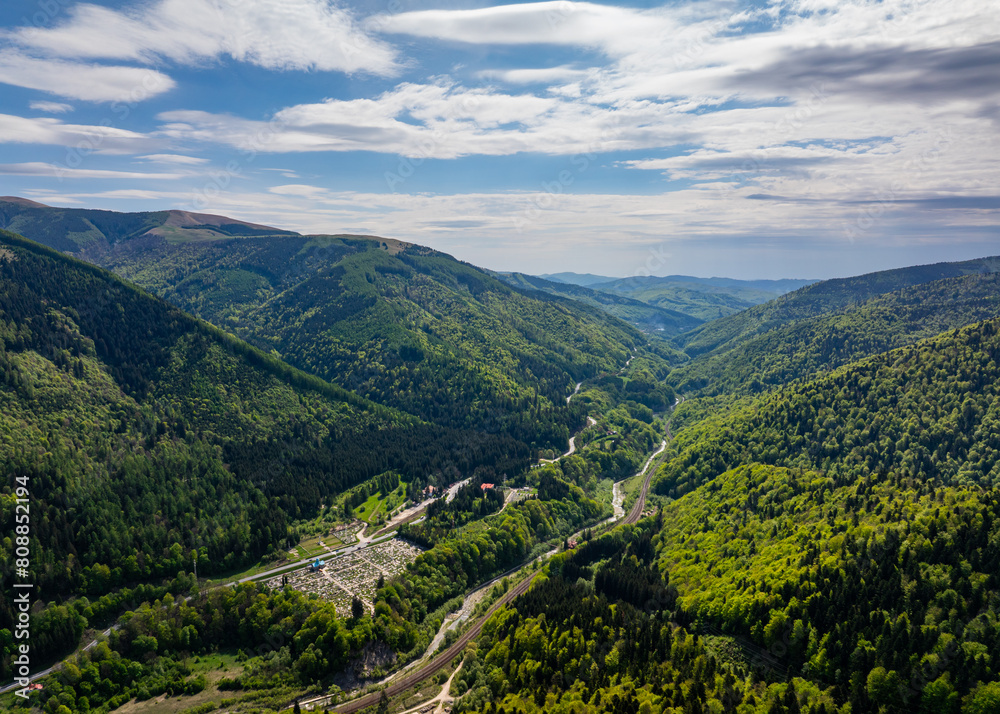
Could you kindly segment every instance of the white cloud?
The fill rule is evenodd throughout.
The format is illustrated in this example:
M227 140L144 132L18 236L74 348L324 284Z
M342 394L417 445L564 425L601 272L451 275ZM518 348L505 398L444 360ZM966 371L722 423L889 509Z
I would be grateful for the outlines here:
M65 113L73 111L74 107L70 104L47 101L32 101L29 105L31 109L38 111L49 113Z
M470 89L443 82L434 84L403 84L373 99L337 100L295 106L279 111L269 123L198 111L176 111L161 113L162 134L173 139L210 141L264 153L367 150L423 158L452 158L471 155L508 155L526 151L567 155L672 143L687 138L684 129L664 121L671 112L670 106L639 102L616 110L552 96L544 97L529 94L509 94L485 88Z
M274 186L263 192L221 192L208 204L192 202L197 195L159 194L160 202L176 195L173 207L213 213L306 233L350 233L379 235L427 245L489 268L544 272L558 266L622 275L677 272L668 256L688 256L685 270L694 270L694 259L703 260L706 269L745 275L749 264L765 263L753 269L764 274L774 270L807 278L832 274L833 264L808 265L820 253L848 264L863 249L870 268L892 257L904 264L903 247L919 242L941 252L953 250L956 231L969 227L995 225L995 213L976 218L961 210L922 210L887 202L847 206L836 197L814 201L753 200L754 189L723 184L691 188L664 195L574 194L533 190L518 193L394 194L335 191L318 185ZM980 241L968 235L965 250L995 253L995 237L985 233ZM790 270L788 262L765 267L784 250L799 254L802 262ZM104 199L129 197L120 192L73 194ZM856 216L864 216L870 231L858 231Z
M76 150L79 154L100 153L107 154L130 153L150 149L158 145L160 141L143 134L111 126L67 124L58 119L50 117L27 118L14 115L0 114L0 143L21 143L65 146Z
M365 33L345 10L329 0L158 0L117 10L91 4L78 4L70 10L68 19L52 28L23 28L8 35L18 44L49 56L74 58L128 60L148 63L164 59L190 64L224 55L273 70L337 70L349 73L363 71L386 75L396 69L393 49Z
M157 163L187 165L200 165L209 163L208 159L204 158L173 154L153 154L149 155L139 156L136 159Z
M296 171L286 168L261 168L260 170L262 171L279 173L282 177L292 179L298 179L303 178Z
M592 74L586 70L576 69L566 66L545 68L506 70L502 71L494 70L484 70L478 74L482 79L495 79L512 84L539 84L562 83L584 79Z
M733 12L731 5L720 0L643 10L575 2L545 2L456 11L430 10L379 18L373 25L385 31L482 44L545 43L601 47L613 60L606 66L580 70L568 66L482 71L479 76L516 84L556 84L541 91L502 92L493 87L468 88L445 78L432 83L405 83L375 97L297 105L279 111L269 123L204 112L178 111L163 114L166 136L230 144L267 152L345 151L366 150L416 157L449 158L536 152L555 155L663 148L697 143L712 151L754 150L805 141L858 140L930 131L945 118L976 116L976 108L950 106L947 99L967 98L984 109L1000 100L1000 93L987 68L960 82L958 69L977 61L985 68L994 64L971 44L990 36L981 28L996 26L998 13L973 0L956 0L943 10L941 0L887 0L883 3L844 2L819 16L808 2L791 3L781 17L769 10ZM938 105L935 114L912 111L930 100ZM744 33L740 29L751 21L771 29ZM976 132L987 131L991 122L986 117L976 124ZM888 101L874 104L871 96L883 93Z
M310 185L296 184L289 184L287 185L273 186L268 189L269 192L277 195L299 197L309 199L325 198L329 192L324 188Z
M190 198L190 194L176 191L161 191L141 189L116 189L104 191L85 193L75 193L70 196L60 195L57 202L65 202L80 203L85 199L92 203L95 198L100 202L96 205L106 205L105 201L116 201L121 200L150 202L156 210L162 210L165 205L169 206L175 203L184 201ZM48 197L49 203L56 203L57 199Z
M652 40L669 30L673 23L663 21L664 15L658 11L642 12L624 8L590 3L554 0L547 2L505 5L469 10L428 10L403 13L386 17L382 24L383 31L475 44L549 44L597 47L611 54L629 53L637 41ZM661 22L650 22L650 18L660 18Z
M587 3L531 3L462 11L427 11L376 18L363 27L464 44L489 57L489 45L558 44L561 66L551 66L549 53L519 52L525 67L489 70L454 62L456 76L469 70L482 83L474 88L448 76L417 79L353 99L339 98L288 106L268 121L189 109L164 112L155 136L107 136L105 148L161 142L140 151L190 151L199 141L263 153L368 151L407 156L398 166L420 172L420 159L510 155L525 151L566 158L518 194L407 195L413 184L387 181L385 194L355 194L325 190L311 168L255 169L240 186L277 171L290 183L247 193L221 191L210 209L258 222L309 231L378 233L427 244L492 267L515 267L512 256L528 253L564 262L613 242L624 254L616 271L624 275L649 245L692 246L721 254L741 240L757 247L805 240L834 247L913 241L943 244L964 227L995 230L996 212L931 209L928 198L992 197L1000 180L995 148L1000 101L996 28L1000 26L1000 5L974 0L793 0L739 13L728 0L713 0L640 10ZM241 45L196 13L208 0L159 0L121 12L87 6L53 31L17 37L35 51L74 57L199 62L226 54L270 67L343 68L337 46L307 41L293 48L283 32L266 33L254 23L279 7L278 2L240 5L252 44ZM676 183L663 195L572 195L610 160L600 154L633 151L620 166L661 173ZM89 130L55 121L0 116L0 140L68 144ZM93 196L153 200L154 192L124 189ZM369 71L391 72L396 65L391 49L386 51ZM154 194L183 204L206 192ZM296 9L333 6L311 1L279 6ZM857 238L860 223L876 226ZM596 67L594 49L608 59ZM530 66L541 53L546 66Z
M50 206L68 205L73 206L78 206L85 202L75 196L69 196L51 189L26 189L22 193L25 197Z
M27 162L12 164L0 164L0 175L53 177L59 179L132 179L173 180L183 178L185 174L173 173L154 173L72 168L55 164L40 162Z
M104 66L53 59L41 59L29 56L22 52L8 49L0 51L0 82L16 86L44 91L64 97L86 101L103 102L108 101L129 103L143 100L170 90L175 86L174 80L153 69L118 66Z

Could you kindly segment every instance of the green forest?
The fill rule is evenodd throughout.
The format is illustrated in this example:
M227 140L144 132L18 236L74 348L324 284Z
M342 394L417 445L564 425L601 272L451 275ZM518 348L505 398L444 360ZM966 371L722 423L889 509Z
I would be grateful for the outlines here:
M33 573L41 597L100 596L124 585L173 576L198 564L201 574L222 573L286 546L292 521L316 515L323 498L390 469L409 477L449 479L483 465L514 471L527 465L528 451L522 444L502 435L463 432L422 422L303 374L101 271L6 233L0 263L0 450L6 473L24 477L31 494ZM13 574L14 490L10 481L3 490L3 577ZM72 633L41 649L40 657L74 647L79 628L64 628ZM0 593L0 610L9 622L11 592Z
M950 278L987 275L1000 271L1000 262L995 258L984 258L970 261L917 266L884 271L848 278L826 280L806 286L768 302L708 323L678 338L677 342L689 356L696 357L730 348L755 336L764 334L798 320L834 313L855 306L859 306L879 296Z
M836 479L851 480L878 473L898 472L922 480L933 479L950 486L996 487L1000 479L996 391L1000 382L1000 321L992 320L955 330L919 344L872 357L815 380L774 393L726 415L706 419L680 432L670 448L673 458L663 467L655 487L660 492L677 498L732 467L751 462L822 470Z
M562 408L575 382L621 367L634 347L645 341L635 329L606 315L602 310L560 297L515 290L481 270L416 245L381 243L370 238L332 236L303 238L242 238L225 241L171 244L161 240L141 249L111 251L100 264L299 368L372 399L445 426L508 434L533 448L561 446L582 419L578 412Z
M1000 273L986 273L935 281L880 295L867 301L832 312L795 320L679 367L670 374L668 382L684 394L703 396L737 396L758 394L821 374L843 365L932 337L946 331L1000 315Z
M454 711L488 714L709 714L983 714L1000 711L1000 284L993 259L912 267L795 287L811 281L634 280L583 288L524 275L491 273L420 246L366 236L305 236L220 218L52 209L0 202L0 219L46 244L0 230L0 439L3 583L13 582L16 547L26 538L32 551L34 663L58 664L34 702L47 714L136 710L278 712L318 694L342 695L341 686L388 686L382 676L436 661L428 646L458 647L436 685L460 664L450 688ZM324 542L365 556L365 534L408 548L407 560L343 601L298 588L294 552ZM0 592L0 675L11 680L15 607L10 587ZM462 480L465 484L390 527L389 516ZM17 484L30 493L31 535L16 530ZM402 712L404 697L386 697L370 713ZM262 582L223 584L281 562ZM474 591L478 599L447 633L444 629ZM650 459L651 492L636 475ZM28 708L8 693L0 706ZM317 575L344 582L351 574Z

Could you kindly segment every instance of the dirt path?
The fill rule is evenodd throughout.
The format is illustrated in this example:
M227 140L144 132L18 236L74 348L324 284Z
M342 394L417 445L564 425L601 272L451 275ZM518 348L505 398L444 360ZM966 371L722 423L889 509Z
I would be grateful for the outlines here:
M479 635L483 626L496 611L527 591L539 571L517 584L492 605L486 614L459 637L455 643L423 667L409 674L398 678L383 689L375 691L349 702L331 707L329 706L330 696L323 696L299 703L304 710L314 710L318 707L325 706L343 714L351 714L378 703L382 690L391 698L426 680L448 665L454 658L463 652L468 643Z
M444 704L450 704L456 699L449 694L452 683L455 677L462 668L463 662L450 676L443 686L440 693L430 700L422 704L402 712L401 714L441 714L445 712Z

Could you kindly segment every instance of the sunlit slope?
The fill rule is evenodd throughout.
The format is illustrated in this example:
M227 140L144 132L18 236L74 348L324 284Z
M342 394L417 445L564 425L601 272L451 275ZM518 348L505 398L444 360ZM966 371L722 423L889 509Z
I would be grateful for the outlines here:
M227 569L285 545L290 520L315 513L323 501L365 478L393 469L405 475L469 472L481 463L517 469L527 463L527 449L503 437L452 431L375 404L289 366L103 271L3 231L0 240L0 464L7 485L17 475L27 480L32 500L33 572L44 592L83 590L98 594L117 583L171 575L191 564L190 550L203 552L202 574ZM5 541L5 577L10 576L12 541ZM4 526L13 533L13 507L4 509Z

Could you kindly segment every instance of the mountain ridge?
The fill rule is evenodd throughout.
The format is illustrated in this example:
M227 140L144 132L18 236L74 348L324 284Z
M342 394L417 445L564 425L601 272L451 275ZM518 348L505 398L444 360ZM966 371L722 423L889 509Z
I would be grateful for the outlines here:
M752 336L759 335L792 320L816 316L861 303L876 296L942 279L973 274L1000 272L1000 257L989 256L968 261L944 262L874 272L851 277L826 280L803 287L765 303L701 326L679 338L680 346L692 357L717 351Z
M577 382L603 372L616 372L645 338L637 329L590 305L558 296L524 291L501 282L486 271L430 248L376 236L279 234L233 224L233 234L219 235L219 229L230 225L223 216L212 219L221 226L205 228L200 216L182 216L188 227L167 225L172 216L167 212L131 214L82 212L78 209L23 209L6 204L8 223L33 219L22 227L36 231L27 236L101 266L307 372L376 401L450 428L508 432L538 448L563 447L584 418L581 409L564 401ZM88 232L86 241L70 230L76 222L105 230L98 239Z

